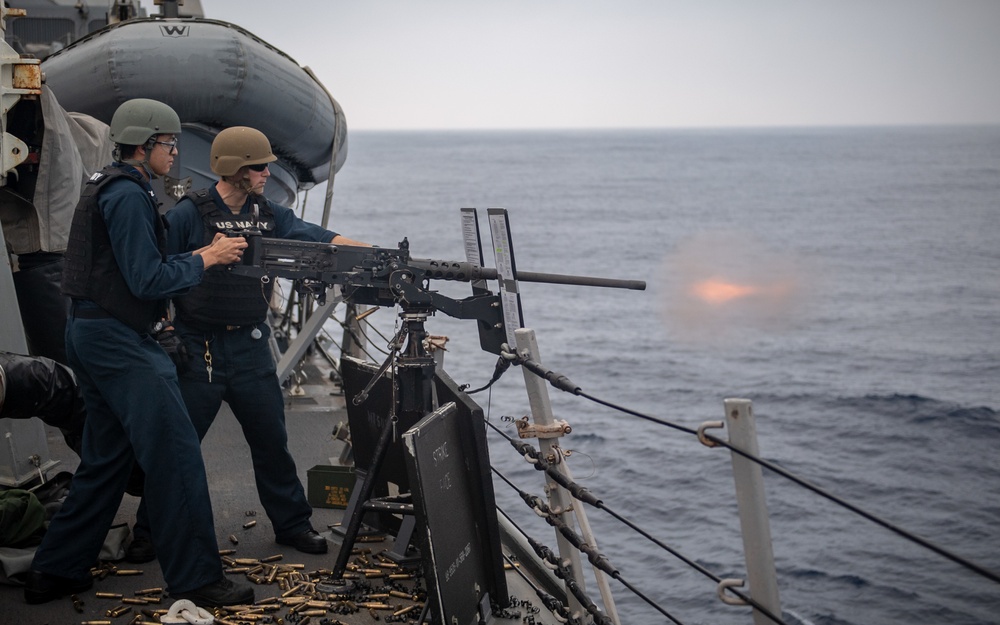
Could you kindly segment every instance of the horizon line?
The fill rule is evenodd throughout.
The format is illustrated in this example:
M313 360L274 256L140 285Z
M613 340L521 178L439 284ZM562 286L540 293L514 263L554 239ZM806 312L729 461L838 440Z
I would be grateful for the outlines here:
M659 131L715 131L800 130L863 129L947 128L969 128L1000 127L1000 121L987 122L886 123L884 122L840 124L801 124L767 125L661 126L567 126L535 127L531 126L519 127L423 127L419 128L403 127L352 127L348 121L348 131L355 132L527 132L634 131L638 132Z

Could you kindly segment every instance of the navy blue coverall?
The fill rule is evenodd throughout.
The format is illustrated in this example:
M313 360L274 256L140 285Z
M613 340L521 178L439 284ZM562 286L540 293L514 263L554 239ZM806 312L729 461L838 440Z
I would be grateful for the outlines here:
M223 321L210 327L190 323L179 314L173 323L191 355L190 369L180 376L180 389L199 437L204 438L224 401L229 405L240 425L250 449L258 495L278 540L287 539L312 529L310 521L312 512L287 444L283 394L276 375L276 367L268 343L270 328L263 317L255 323L227 329ZM195 203L185 198L165 214L168 222L168 253L188 252L204 246L206 235L204 221ZM301 220L288 207L273 204L274 230L267 236L317 242L330 242L336 233ZM133 533L140 537L148 526L147 513L140 504ZM213 186L209 192L221 211L232 214ZM211 377L206 370L205 349L210 350L212 365ZM252 204L249 198L239 214L249 218Z
M113 317L89 318L100 309L92 301L76 300L66 328L67 359L78 379L87 410L80 464L64 504L53 519L34 557L32 568L43 573L80 580L88 578L117 513L134 461L145 471L144 499L152 519L151 534L170 593L188 592L223 578L205 470L197 433L185 408L173 362L150 334L140 334ZM97 202L106 224L114 253L129 289L140 299L163 299L184 291L202 281L204 260L188 253L163 260L158 250L153 219L159 218L149 185L146 191L126 179L109 182Z

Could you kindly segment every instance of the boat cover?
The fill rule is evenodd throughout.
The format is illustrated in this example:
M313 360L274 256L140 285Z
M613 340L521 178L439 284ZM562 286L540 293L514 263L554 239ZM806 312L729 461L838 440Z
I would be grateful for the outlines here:
M40 102L45 129L41 145L38 176L33 198L17 201L6 195L0 203L0 217L8 251L20 255L38 252L61 252L66 249L72 215L80 196L82 185L92 173L99 170L111 161L113 145L108 137L108 126L87 114L65 112L49 88L43 84Z

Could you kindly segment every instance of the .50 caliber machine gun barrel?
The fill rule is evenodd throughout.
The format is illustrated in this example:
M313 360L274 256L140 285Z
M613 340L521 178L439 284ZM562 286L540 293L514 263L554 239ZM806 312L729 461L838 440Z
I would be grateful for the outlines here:
M471 263L412 258L407 262L410 266L424 271L426 277L437 279L471 281L483 279L490 280L499 278L496 269L481 266ZM617 288L635 290L645 290L646 285L644 281L532 272L516 271L515 279L519 281L541 283Z

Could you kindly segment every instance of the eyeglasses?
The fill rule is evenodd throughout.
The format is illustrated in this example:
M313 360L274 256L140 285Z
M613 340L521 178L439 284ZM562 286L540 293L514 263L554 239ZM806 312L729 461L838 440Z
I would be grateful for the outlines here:
M168 150L168 152L176 149L178 144L178 140L174 139L174 140L168 142L162 141L154 141L154 144L165 146Z
M259 164L248 165L248 168L256 172L261 172L265 171L268 167L268 163L263 163Z

